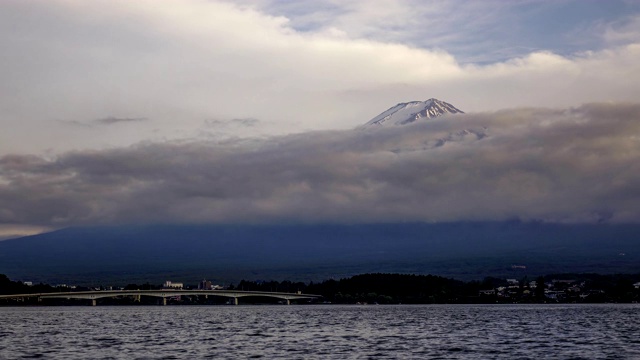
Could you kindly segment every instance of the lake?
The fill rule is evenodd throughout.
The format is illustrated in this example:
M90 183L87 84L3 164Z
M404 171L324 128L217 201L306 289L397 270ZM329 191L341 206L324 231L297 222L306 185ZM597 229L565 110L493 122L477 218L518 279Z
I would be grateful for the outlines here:
M569 305L359 305L186 306L0 307L0 359L36 358L55 359L202 359L208 358L367 359L395 358L413 359L640 359L640 304L573 304Z

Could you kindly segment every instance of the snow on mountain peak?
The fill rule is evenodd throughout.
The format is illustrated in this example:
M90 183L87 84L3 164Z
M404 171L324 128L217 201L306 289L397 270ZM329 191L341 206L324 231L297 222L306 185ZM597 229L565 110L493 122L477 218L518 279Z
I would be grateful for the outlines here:
M428 119L448 114L465 113L449 103L433 98L423 101L415 101L404 103L400 103L394 106L367 122L363 127L375 126L404 125L423 118Z

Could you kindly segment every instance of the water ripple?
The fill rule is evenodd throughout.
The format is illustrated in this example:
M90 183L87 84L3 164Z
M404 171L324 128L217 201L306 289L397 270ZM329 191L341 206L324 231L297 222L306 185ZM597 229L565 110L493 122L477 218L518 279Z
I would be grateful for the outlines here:
M0 358L93 359L274 358L303 359L375 359L392 358L415 359L431 358L438 359L530 359L629 359L640 358L640 305L634 304L579 305L435 305L413 306L235 306L99 307L48 307L0 308Z

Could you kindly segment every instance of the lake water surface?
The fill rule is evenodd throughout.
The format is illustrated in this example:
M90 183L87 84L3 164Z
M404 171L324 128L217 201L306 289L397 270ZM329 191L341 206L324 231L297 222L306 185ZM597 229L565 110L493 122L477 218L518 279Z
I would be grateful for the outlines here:
M289 306L162 306L44 307L0 307L0 359L36 358L51 359L198 359L202 358L329 359L380 359L384 358L421 359L640 359L640 304L606 304L602 305L427 305L367 306L345 305Z

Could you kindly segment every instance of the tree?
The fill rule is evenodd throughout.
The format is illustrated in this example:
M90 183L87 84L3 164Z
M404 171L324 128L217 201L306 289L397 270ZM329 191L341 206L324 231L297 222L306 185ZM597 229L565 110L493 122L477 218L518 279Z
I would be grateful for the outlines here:
M536 283L535 296L537 300L541 301L545 300L545 288L544 277L540 276L536 279Z

